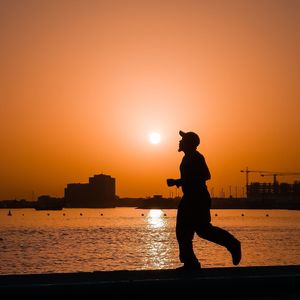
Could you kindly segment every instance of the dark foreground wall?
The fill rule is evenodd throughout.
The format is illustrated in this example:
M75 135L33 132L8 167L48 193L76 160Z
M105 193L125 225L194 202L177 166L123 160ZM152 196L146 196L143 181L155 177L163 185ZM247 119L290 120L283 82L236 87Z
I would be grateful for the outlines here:
M268 267L211 268L193 272L173 270L123 271L80 273L39 274L27 275L0 275L0 290L1 300L20 296L24 299L34 299L50 297L71 298L94 299L173 299L177 298L184 299L252 299L300 299L300 266L272 266Z

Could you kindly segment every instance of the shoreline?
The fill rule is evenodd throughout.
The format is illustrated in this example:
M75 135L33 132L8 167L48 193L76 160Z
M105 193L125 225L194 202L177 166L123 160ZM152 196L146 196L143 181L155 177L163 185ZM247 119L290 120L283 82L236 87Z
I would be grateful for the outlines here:
M36 211L60 211L64 209L109 209L122 208L143 209L162 209L167 210L172 209L177 210L177 207L159 206L145 206L141 207L131 206L116 206L114 207L64 207L60 209L44 208L46 209L36 209L33 207L0 207L0 210L4 210L25 209L32 209ZM263 207L249 207L245 206L233 207L216 207L214 206L209 209L214 210L240 210L244 209L249 210L300 210L300 207L267 207L261 206Z

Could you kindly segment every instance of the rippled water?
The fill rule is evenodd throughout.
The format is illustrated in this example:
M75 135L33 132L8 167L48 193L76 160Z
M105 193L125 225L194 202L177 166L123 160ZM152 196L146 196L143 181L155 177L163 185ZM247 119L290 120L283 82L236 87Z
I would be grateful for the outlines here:
M0 274L15 274L115 270L150 269L166 269L180 266L175 230L176 210L143 210L131 208L116 208L112 209L64 209L60 211L36 211L32 209L11 209L12 216L8 216L8 209L0 209ZM212 210L212 223L233 233L242 243L243 255L240 266L287 265L300 265L300 211L278 210ZM195 236L194 243L194 249L203 267L225 267L232 266L231 257L225 248Z

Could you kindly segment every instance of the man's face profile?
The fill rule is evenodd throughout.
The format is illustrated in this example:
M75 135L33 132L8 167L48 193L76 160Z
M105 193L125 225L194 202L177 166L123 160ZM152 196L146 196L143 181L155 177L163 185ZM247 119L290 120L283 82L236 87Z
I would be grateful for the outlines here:
M179 145L178 152L184 151L187 145L185 144L187 144L184 138L183 138L179 141Z

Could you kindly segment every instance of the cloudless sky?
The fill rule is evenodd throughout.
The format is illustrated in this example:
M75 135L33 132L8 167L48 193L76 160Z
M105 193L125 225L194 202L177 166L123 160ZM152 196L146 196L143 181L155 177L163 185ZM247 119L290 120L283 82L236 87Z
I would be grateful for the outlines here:
M179 130L197 132L201 140L199 151L204 154L213 177L207 184L217 197L220 190L238 187L240 192L245 183L245 175L239 171L247 166L251 169L287 172L300 172L300 96L300 59L300 0L215 0L209 1L193 0L139 0L57 1L1 0L0 8L0 199L23 198L30 199L42 194L62 196L67 183L79 182L84 183L93 175L103 173L116 177L117 194L122 197L142 197L157 194L168 196L176 191L166 186L166 177L179 177L179 165L183 154L178 152ZM152 130L161 133L161 144L149 144L148 136ZM271 177L262 179L252 173L249 181L272 181ZM292 182L300 177L282 176L279 181Z

